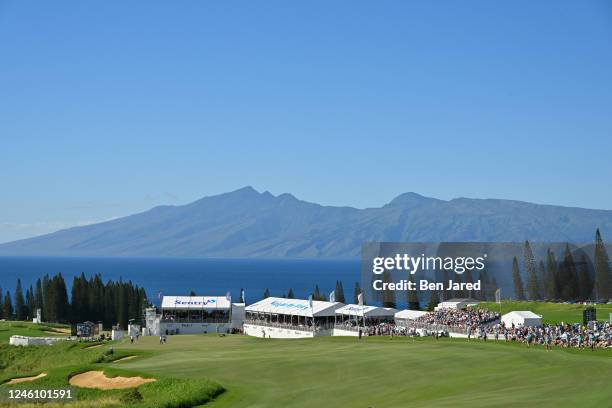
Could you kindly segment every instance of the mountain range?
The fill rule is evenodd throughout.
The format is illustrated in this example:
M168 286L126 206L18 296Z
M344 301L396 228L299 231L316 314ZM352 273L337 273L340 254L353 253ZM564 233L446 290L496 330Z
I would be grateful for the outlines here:
M71 228L45 235L0 245L0 255L27 256L184 256L238 258L260 257L273 258L358 258L363 241L427 242L450 241L566 241L578 243L592 242L597 227L605 238L612 237L612 211L545 205L509 200L456 198L448 201L425 197L415 193L403 193L382 207L361 209L346 207L325 206L300 200L290 194L274 195L266 191L261 193L249 186L229 193L206 197L186 205L156 207L144 212L96 224Z

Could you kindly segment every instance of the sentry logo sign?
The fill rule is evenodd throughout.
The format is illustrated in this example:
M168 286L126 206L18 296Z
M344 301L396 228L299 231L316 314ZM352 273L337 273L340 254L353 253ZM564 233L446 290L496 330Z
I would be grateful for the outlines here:
M209 304L215 304L217 300L213 299L208 299L204 301L184 301L177 299L175 301L175 305L200 305L205 306Z

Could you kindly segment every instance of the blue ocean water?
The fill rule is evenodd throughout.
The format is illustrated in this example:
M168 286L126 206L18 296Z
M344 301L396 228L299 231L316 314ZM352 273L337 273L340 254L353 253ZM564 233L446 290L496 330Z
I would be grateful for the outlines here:
M322 293L329 293L334 289L336 280L342 281L347 300L352 299L353 289L356 282L360 280L360 260L301 260L225 259L181 258L126 258L50 257L0 257L0 286L4 292L8 289L13 293L17 278L21 278L24 289L46 273L50 275L62 272L70 291L72 278L82 272L89 276L99 273L104 280L129 280L146 289L148 296L154 303L158 303L157 296L158 290L167 295L188 295L192 289L199 295L224 295L230 290L233 299L239 299L240 289L245 288L247 302L251 303L261 299L266 288L270 290L272 296L283 296L291 287L298 298L306 298L317 284Z

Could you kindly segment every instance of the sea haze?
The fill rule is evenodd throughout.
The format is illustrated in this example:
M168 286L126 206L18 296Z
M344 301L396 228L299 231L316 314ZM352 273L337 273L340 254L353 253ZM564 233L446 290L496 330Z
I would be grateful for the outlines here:
M159 290L168 295L188 295L192 289L199 295L225 295L229 290L234 300L238 301L241 287L245 289L247 302L251 303L262 298L264 292L267 287L273 296L282 296L292 287L296 297L306 298L318 283L322 293L329 293L334 289L336 280L342 281L347 299L352 299L354 285L360 278L360 264L358 260L296 260L232 259L116 257L95 258L89 257L0 257L0 285L4 293L8 290L13 294L17 278L21 278L24 289L46 273L50 275L61 272L70 291L73 276L83 273L87 276L100 273L104 281L111 279L130 280L136 284L145 288L149 297L154 303L158 303L156 296Z

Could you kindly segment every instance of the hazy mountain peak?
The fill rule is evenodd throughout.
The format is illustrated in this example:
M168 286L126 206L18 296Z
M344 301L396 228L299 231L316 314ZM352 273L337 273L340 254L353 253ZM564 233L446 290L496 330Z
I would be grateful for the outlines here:
M441 202L442 200L424 196L414 192L407 192L402 194L401 194L388 203L387 206L402 206L409 207L414 206L421 205L434 202Z
M446 201L428 197L412 192L402 194L381 208L356 209L351 207L323 206L301 200L288 193L275 196L269 192L260 193L250 185L228 193L206 197L187 205L158 207L152 210L102 223L68 229L42 236L0 245L0 255L101 256L197 256L234 258L257 257L358 257L362 243L366 241L426 242L449 241L567 241L581 243L593 241L596 227L600 227L604 239L612 239L612 211L538 205L508 200L471 199L463 198Z

